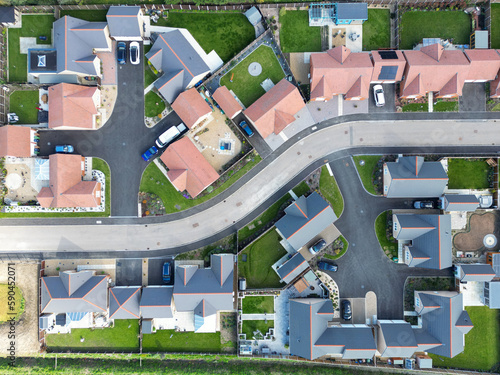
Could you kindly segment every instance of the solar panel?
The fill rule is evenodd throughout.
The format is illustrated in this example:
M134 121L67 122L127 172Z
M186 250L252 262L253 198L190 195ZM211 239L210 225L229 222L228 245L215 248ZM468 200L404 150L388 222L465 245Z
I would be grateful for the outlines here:
M394 80L396 77L397 72L398 68L397 66L383 66L379 75L378 80Z
M398 57L395 51L379 51L379 53L382 59L398 59Z

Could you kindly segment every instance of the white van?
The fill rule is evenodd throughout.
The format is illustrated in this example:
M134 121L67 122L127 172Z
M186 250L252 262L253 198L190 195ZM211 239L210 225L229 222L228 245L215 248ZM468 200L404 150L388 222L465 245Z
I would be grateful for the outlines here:
M166 146L172 141L186 129L186 127L183 123L179 124L180 125L170 127L170 128L160 135L156 141L156 145L160 148L162 148Z

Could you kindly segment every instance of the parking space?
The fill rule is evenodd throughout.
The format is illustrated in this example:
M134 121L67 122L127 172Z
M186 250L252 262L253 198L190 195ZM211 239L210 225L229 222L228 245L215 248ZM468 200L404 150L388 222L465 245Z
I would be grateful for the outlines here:
M258 132L250 123L243 113L240 113L233 119L234 123L238 125L241 121L245 120L254 133L252 137L248 137L246 133L240 128L239 129L242 133L248 140L262 158L264 158L271 154L272 150L266 142Z
M396 90L396 84L382 84L383 90L384 90L385 104L383 107L377 107L375 103L374 96L373 88L375 85L371 84L369 92L369 113L385 113L396 112L395 104Z
M342 306L342 301L347 300L351 302L352 320L343 320L343 311L341 307L341 324L366 324L365 302L365 298L344 298L340 300L340 306Z
M130 259L116 259L116 286L142 286L142 258L132 258Z
M462 95L459 100L459 111L462 112L470 112L468 111L477 112L486 111L486 92L485 83L464 83Z
M168 285L163 282L162 274L163 270L163 264L168 261L171 261L171 266L172 276L170 285L173 285L175 275L174 274L174 262L172 257L165 257L161 258L149 258L148 263L148 285Z

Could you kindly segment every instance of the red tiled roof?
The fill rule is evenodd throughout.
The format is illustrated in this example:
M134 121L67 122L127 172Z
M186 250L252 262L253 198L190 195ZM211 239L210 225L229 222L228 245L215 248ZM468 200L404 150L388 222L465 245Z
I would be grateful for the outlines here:
M94 125L94 116L98 114L93 98L99 88L95 87L90 87L63 83L49 87L49 128L57 128L63 126L78 128L92 129Z
M343 46L338 46L324 53L313 53L310 58L311 80L311 100L320 99L329 99L334 95L345 95L350 91L359 93L362 99L367 99L369 92L369 83L373 74L373 64L368 53L353 53L347 48ZM346 100L353 97L346 96ZM356 88L359 83L361 86Z
M226 86L221 86L214 92L213 97L220 106L227 116L232 119L243 109L242 107L236 100L227 88Z
M7 125L0 127L0 157L10 156L15 157L31 157L30 134L30 128L22 126Z
M401 86L401 96L404 97L415 95L419 96L424 95L429 92L439 92L443 90L449 94L452 86L456 87L454 95L461 95L464 82L469 72L469 62L463 52L456 50L444 50L442 46L438 44L424 47L419 51L403 51L407 62L405 73L405 78ZM453 81L456 74L456 85Z
M173 110L176 112L188 128L192 128L198 121L202 117L210 113L211 109L205 100L201 96L195 88L190 89L179 94L179 95L172 105Z
M305 106L305 104L297 88L285 79L283 79L243 112L250 119L263 138L267 138L271 133L278 134L287 126L295 120L294 115Z
M167 174L171 182L178 190L182 191L186 190L190 196L194 198L215 181L219 178L219 175L203 156L189 138L184 137L170 145L162 155L161 159L169 170Z
M398 66L396 76L393 81L399 82L402 78L406 64L406 60L401 50L394 50L397 56L397 59L382 59L381 55L380 55L379 51L371 51L373 62L374 67L372 76L371 81L384 81L380 79L379 80L379 76L383 66Z
M96 191L100 190L100 183L96 181L82 181L82 156L78 155L56 154L49 155L50 167L50 183L49 187L43 187L37 197L39 202L42 207L97 207L100 203L100 197L96 197Z
M466 80L471 81L479 80L484 81L491 81L495 79L500 68L500 56L495 49L474 49L465 51L466 56L470 62L470 68Z

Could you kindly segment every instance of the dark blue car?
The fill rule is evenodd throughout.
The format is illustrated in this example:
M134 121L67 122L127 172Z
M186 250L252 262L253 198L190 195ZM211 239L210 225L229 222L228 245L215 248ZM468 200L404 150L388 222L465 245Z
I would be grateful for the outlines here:
M336 265L334 265L324 261L320 261L319 263L318 261L318 268L321 270L335 272L338 270L338 266Z
M158 154L158 149L154 146L153 146L150 148L142 154L142 158L146 161L149 161L154 155Z
M171 263L169 262L165 262L163 266L163 270L162 274L163 282L168 283L170 283L171 279Z
M117 45L117 60L119 64L125 64L126 62L127 56L127 52L126 43L124 42L119 42Z
M246 122L247 121L241 121L239 125L246 133L249 137L252 137L254 133L253 132L251 128L250 128Z

